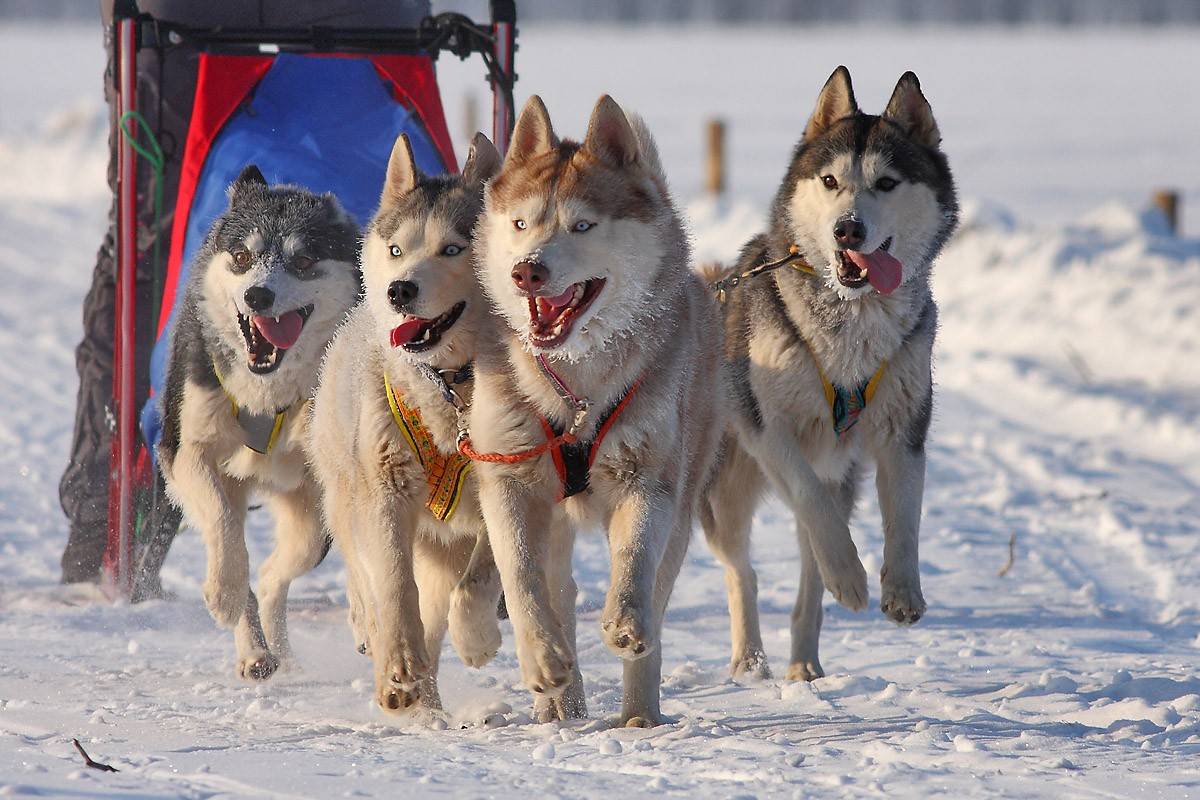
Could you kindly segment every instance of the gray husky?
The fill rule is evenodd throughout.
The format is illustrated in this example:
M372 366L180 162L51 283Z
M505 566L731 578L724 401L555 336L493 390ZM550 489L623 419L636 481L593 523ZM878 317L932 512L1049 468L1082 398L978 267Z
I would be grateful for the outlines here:
M929 286L930 266L958 221L955 191L934 118L914 73L902 75L882 116L866 115L857 108L848 71L840 66L826 83L773 204L768 232L754 237L742 250L734 275L758 268L772 269L725 291L726 360L735 400L733 433L726 438L719 476L708 493L702 520L710 545L725 566L732 625L732 673L768 674L756 608L756 578L748 557L751 516L763 488L771 487L794 511L801 554L801 586L792 618L792 652L787 678L811 680L824 675L817 653L825 586L840 602L857 611L867 605L866 581L849 530L860 466L867 456L874 460L885 537L881 609L892 621L915 623L927 609L920 585L917 548L925 469L925 441L932 405L931 358L938 313ZM854 581L843 582L848 558L857 565Z
M170 496L203 538L209 559L203 597L218 624L235 628L239 675L251 680L266 680L289 655L285 611L289 582L318 564L330 545L320 517L317 489L305 459L307 415L301 411L313 390L321 357L332 335L360 293L356 263L357 228L332 195L318 195L293 186L269 187L257 167L247 167L230 188L228 209L213 225L194 263L174 328L164 396L164 428L156 454ZM244 523L252 491L264 497L276 520L276 547L259 571L260 606L250 587Z
M384 710L402 712L418 701L427 708L440 708L436 682L439 652L448 626L455 649L469 666L482 666L496 653L501 643L496 611L501 588L484 530L471 463L457 452L458 416L471 399L473 359L477 340L493 335L488 308L473 275L471 232L482 206L483 183L499 168L500 157L486 137L477 133L461 176L424 176L417 170L406 136L399 136L391 156L378 212L365 233L362 257L365 297L336 336L325 361L311 416L311 459L324 493L324 513L348 567L351 624L359 643L374 658L376 701Z

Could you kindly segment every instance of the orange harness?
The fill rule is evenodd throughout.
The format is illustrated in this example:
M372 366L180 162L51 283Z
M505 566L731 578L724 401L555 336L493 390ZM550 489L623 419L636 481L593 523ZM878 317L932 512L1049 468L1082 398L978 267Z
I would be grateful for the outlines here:
M590 469L607 434L636 392L641 383L640 378L612 405L601 415L595 437L591 442L575 440L571 442L561 441L562 433L553 423L543 416L540 420L548 442L559 442L549 449L562 486L560 501L585 491L589 487Z
M400 394L396 392L385 374L384 385L394 421L416 456L424 471L429 491L425 506L437 520L446 521L452 517L458 505L468 475L473 466L471 460L458 453L444 453L437 446L421 419L420 411L405 404Z

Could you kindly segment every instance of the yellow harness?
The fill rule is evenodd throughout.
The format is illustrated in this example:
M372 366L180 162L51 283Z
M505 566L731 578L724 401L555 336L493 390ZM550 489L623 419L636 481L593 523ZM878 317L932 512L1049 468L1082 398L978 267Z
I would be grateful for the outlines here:
M437 520L446 521L452 517L458 505L467 477L473 466L472 461L456 452L447 454L438 448L427 428L423 424L419 410L406 405L384 374L384 387L394 421L416 456L424 471L429 491L425 506Z
M850 390L833 385L826 376L814 354L813 359L819 374L827 403L830 407L834 430L839 437L855 425L861 413L871 401L876 391L878 384L884 373L887 362L883 362L871 377L857 388Z
M276 442L290 407L276 412L273 416L267 413L256 413L240 407L236 399L228 389L214 359L213 370L220 386L231 404L231 413L243 431L243 444L252 451L264 455L268 454Z

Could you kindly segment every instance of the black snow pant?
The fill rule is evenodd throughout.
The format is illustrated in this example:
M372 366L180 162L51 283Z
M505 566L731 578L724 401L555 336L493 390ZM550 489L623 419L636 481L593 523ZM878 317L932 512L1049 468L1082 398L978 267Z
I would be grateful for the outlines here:
M69 523L69 538L62 558L63 582L97 580L107 540L110 451L116 421L113 394L113 348L115 317L115 245L112 225L100 248L83 309L83 338L75 354L80 382L70 460L60 482L60 501ZM136 278L136 397L148 398L148 367L160 299L153 290L165 271L165 264L152 264L156 237L164 263L169 249L180 168L194 96L199 54L187 46L166 46L161 50L146 47L137 53L138 108L158 140L165 157L162 217L155 220L153 176L149 164L140 158L137 165L138 259ZM267 28L307 27L311 25L338 27L415 27L430 11L430 0L242 0L236 3L207 0L138 0L138 9L161 20L206 27ZM113 0L99 0L109 59L103 87L110 111L110 157L107 180L114 197L109 223L115 220L117 126L111 34ZM154 525L178 526L178 514L171 510ZM165 556L165 551L155 556L154 573Z

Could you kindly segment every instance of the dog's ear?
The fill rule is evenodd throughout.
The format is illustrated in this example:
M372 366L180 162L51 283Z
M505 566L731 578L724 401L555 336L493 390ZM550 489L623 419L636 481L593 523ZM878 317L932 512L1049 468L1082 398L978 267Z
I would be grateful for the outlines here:
M855 114L859 111L854 94L850 74L846 66L839 66L828 79L818 97L815 109L805 129L803 136L804 141L811 141L824 133L841 119Z
M604 161L618 167L633 163L638 158L638 141L626 115L619 105L609 95L604 95L598 101L593 110L583 148Z
M470 149L462 173L465 180L471 183L483 183L495 175L499 169L502 162L498 152L492 142L482 132L477 132L472 140Z
M408 137L402 133L396 139L389 159L381 201L381 205L391 201L397 201L416 187L421 176L420 171L416 164Z
M515 125L507 157L507 161L516 162L523 161L549 151L556 147L559 142L553 131L548 113L540 97L533 94L526 103Z
M245 167L229 187L227 192L231 208L237 207L248 198L251 194L255 194L268 187L268 183L258 167L254 163Z
M941 136L930 106L923 94L917 76L909 70L901 76L883 114L884 117L893 121L906 131L910 137L928 147L935 148L940 144Z

